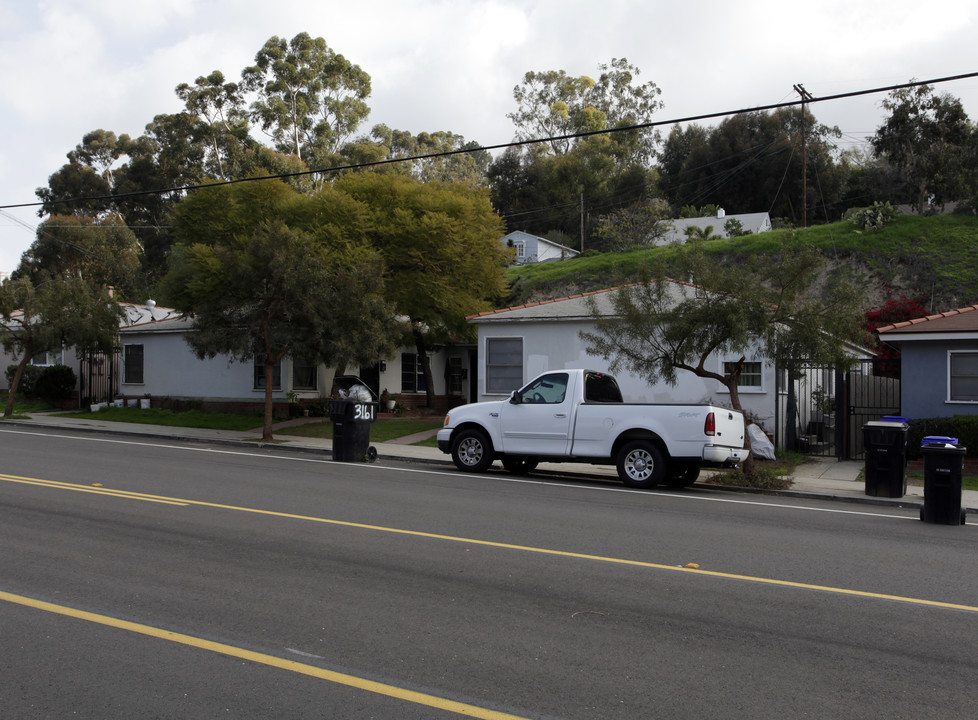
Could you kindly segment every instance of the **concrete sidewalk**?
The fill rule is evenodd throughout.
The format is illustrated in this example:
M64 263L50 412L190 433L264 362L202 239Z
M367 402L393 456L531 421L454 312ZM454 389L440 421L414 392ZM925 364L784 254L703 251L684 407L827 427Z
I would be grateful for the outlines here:
M132 437L170 438L174 441L221 444L282 449L293 451L332 454L332 440L277 434L273 444L261 444L261 430L248 431L214 430L114 422L64 417L36 412L28 419L4 420L0 426L26 430L33 427L68 431L126 435ZM923 486L908 485L904 498L883 498L865 495L865 483L859 479L864 467L862 462L837 460L829 458L812 458L812 460L796 467L791 488L784 491L762 491L713 485L698 484L699 487L736 492L761 492L774 495L815 498L905 507L920 506L923 502ZM449 456L434 448L410 444L434 433L430 431L393 442L373 444L380 459L430 463L447 468L453 467ZM539 472L580 476L616 477L615 467L565 463L540 463ZM963 490L962 506L973 512L978 512L978 491ZM295 424L293 420L276 426L280 428Z

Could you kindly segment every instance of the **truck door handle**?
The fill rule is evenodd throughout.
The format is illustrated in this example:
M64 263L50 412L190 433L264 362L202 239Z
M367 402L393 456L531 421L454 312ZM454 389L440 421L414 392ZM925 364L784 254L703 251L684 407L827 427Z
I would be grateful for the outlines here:
M565 418L567 417L566 413L556 413L555 416L557 418Z

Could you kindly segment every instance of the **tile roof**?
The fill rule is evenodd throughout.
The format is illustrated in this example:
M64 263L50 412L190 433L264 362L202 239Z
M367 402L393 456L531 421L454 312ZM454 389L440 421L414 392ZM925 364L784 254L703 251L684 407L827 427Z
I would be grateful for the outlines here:
M945 333L978 332L978 309L978 305L966 307L911 320L901 322L878 328L877 332L881 334L896 333L902 334L911 333Z

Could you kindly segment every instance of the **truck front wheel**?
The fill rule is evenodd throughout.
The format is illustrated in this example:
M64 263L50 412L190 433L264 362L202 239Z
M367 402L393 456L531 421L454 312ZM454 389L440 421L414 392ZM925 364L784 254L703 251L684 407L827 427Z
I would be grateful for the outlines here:
M617 458L617 473L627 487L646 489L654 487L664 479L666 467L662 452L656 445L649 441L643 440L637 440L625 444L620 451Z
M488 437L482 430L473 428L460 431L453 438L451 449L452 460L459 470L470 472L483 472L493 463L493 452L491 442Z

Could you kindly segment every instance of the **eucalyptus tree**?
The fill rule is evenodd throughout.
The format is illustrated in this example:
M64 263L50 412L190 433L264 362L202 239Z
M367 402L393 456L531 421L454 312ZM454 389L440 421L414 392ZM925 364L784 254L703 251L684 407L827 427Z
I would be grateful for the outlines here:
M948 200L958 200L971 185L966 176L974 173L974 150L976 130L967 115L960 100L948 94L937 95L928 84L894 90L882 103L889 115L870 140L876 155L898 169L911 190L915 209L921 214L930 202L943 206Z
M365 100L371 92L370 77L365 71L328 47L322 38L313 38L304 31L288 41L273 35L256 55L255 64L242 70L242 83L245 90L257 92L257 98L251 105L251 117L273 141L277 150L294 154L305 161L317 155L335 153L356 130L370 112Z
M249 145L249 133L248 115L243 92L239 84L225 81L224 74L216 70L207 75L198 77L193 86L186 83L179 84L174 92L185 104L186 112L198 120L197 138L209 146L206 162L210 175L227 179L234 176L235 166L234 157L240 153L240 147Z

